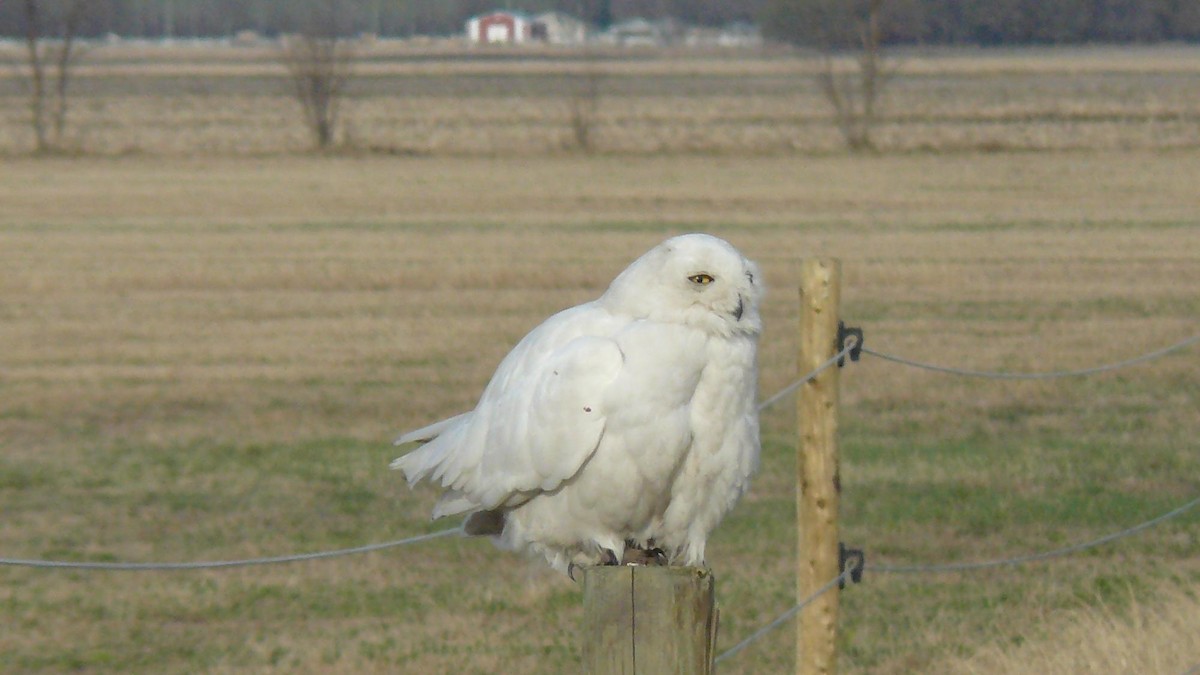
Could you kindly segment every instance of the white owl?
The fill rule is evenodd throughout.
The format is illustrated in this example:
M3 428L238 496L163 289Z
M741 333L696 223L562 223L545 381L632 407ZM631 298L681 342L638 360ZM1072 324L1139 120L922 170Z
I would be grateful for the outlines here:
M501 547L543 555L553 568L569 573L574 565L618 564L642 550L669 564L703 565L707 537L747 488L760 454L758 413L755 405L762 282L758 267L727 242L703 233L673 237L647 252L622 272L599 299L559 312L529 333L503 360L473 410L401 436L395 443L425 443L392 463L412 485L427 478L447 489L433 511L433 518L466 513L465 533L492 536Z

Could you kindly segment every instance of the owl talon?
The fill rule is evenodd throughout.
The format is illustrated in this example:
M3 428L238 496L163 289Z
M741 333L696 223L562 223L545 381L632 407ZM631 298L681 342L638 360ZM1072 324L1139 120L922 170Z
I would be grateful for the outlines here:
M628 565L657 566L667 566L669 563L666 553L660 548L655 547L647 548L641 548L635 545L631 545L626 549L621 564ZM652 540L648 545L653 546Z
M618 559L614 551L607 549L601 549L600 558L596 566L616 566L622 564ZM568 577L573 581L578 581L576 574L578 570L585 566L578 565L572 562L568 564L567 571Z

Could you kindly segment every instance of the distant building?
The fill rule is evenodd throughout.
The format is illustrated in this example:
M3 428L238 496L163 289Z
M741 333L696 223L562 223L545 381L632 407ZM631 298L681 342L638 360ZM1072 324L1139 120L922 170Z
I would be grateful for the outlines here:
M722 28L690 27L685 34L684 43L690 47L756 48L763 46L763 40L761 32L757 26L747 23L731 23Z
M659 24L642 18L633 18L612 25L605 36L605 40L620 46L638 47L651 46L661 46L667 44L667 38Z
M261 35L255 31L247 29L239 31L232 36L231 44L238 47L251 47L260 45L266 43Z
M535 17L519 12L504 10L499 10L471 17L466 24L466 31L469 42L480 44L518 44L537 42L560 45L582 45L588 38L589 28L585 22L562 12L546 12Z
M532 30L534 39L538 39L550 44L563 45L579 45L587 41L589 33L589 27L587 23L570 15L560 12L546 12L535 17Z
M606 33L601 36L601 41L620 46L631 47L659 47L683 44L686 36L686 26L676 19L668 18L649 20L642 18L632 18L612 25Z
M524 13L508 11L495 11L471 17L466 24L467 39L474 44L520 44L528 42L533 39L533 19Z
M764 43L763 35L759 26L745 22L735 22L727 25L722 29L719 44L726 47L762 47Z

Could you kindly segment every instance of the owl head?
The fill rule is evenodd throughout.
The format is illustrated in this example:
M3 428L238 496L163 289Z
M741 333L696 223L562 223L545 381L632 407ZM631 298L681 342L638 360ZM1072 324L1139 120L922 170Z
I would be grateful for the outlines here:
M601 304L613 312L639 319L681 323L721 336L740 334L756 335L762 330L759 306L764 290L761 274L757 266L726 241L710 235L697 233L677 236L663 242L640 257L617 277L601 299Z

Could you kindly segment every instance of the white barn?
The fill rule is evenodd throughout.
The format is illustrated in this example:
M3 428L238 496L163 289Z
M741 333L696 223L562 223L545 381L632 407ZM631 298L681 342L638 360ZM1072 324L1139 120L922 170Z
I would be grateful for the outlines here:
M570 15L560 12L545 12L534 17L533 34L535 38L542 40L549 44L562 45L580 45L587 41L589 33L589 27L585 22Z

